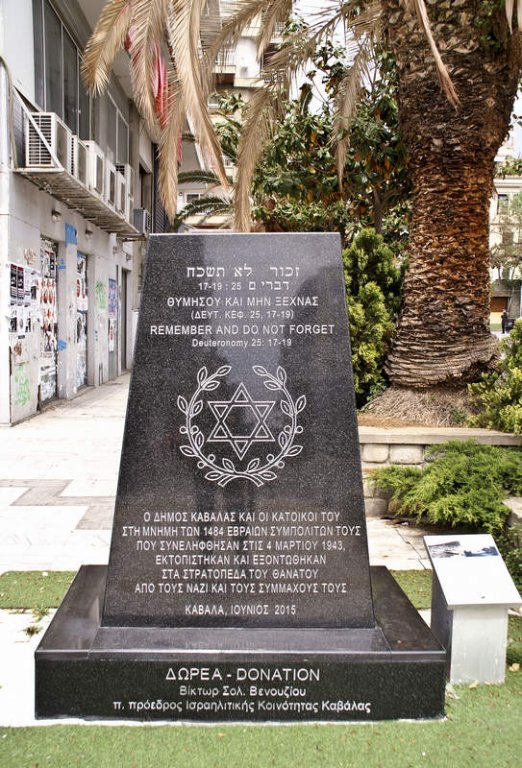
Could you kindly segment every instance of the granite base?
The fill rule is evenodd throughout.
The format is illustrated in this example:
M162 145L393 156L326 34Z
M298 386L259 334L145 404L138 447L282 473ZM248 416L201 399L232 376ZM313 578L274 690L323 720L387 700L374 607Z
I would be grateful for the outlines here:
M371 721L393 719L442 718L446 675L445 652L385 567L371 568L376 627L372 629L272 629L105 627L101 625L107 568L103 566L83 566L35 653L36 681L36 717L158 721L165 720L208 722L327 721Z

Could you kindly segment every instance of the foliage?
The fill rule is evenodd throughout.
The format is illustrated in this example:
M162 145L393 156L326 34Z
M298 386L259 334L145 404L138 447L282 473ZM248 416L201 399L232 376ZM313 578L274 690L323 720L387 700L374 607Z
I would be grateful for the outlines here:
M349 142L340 185L337 161L331 139L334 122L334 106L339 95L339 86L350 70L345 50L326 40L315 52L313 59L314 68L307 73L308 82L302 86L300 99L287 104L285 118L278 123L254 176L254 218L263 222L267 229L295 230L296 226L322 230L335 229L349 237L362 226L371 226L388 241L406 245L411 193L404 146L399 135L396 94L397 84L396 64L392 55L382 50L376 51L372 74L361 89L358 108L347 132ZM312 89L324 88L326 97L320 110L313 113L310 108Z
M483 375L480 382L468 385L473 404L480 410L473 419L473 425L496 429L517 434L522 434L522 320L518 320L507 338L501 342L501 348L502 356L494 372Z
M496 540L500 552L519 592L522 594L522 533L520 528L512 527L508 527Z
M503 162L496 165L495 172L496 176L503 179L512 176L522 176L522 158L519 157L515 158L506 158ZM520 120L519 116L514 115L514 117Z
M385 384L383 369L384 360L395 328L395 316L399 308L402 271L396 264L392 251L385 245L382 237L370 229L363 229L355 238L351 246L343 252L343 257L352 348L352 357L356 398L359 407L363 405L383 388Z
M395 98L396 68L393 58L383 52L377 57L375 69L363 90L359 108L349 131L350 142L341 185L331 138L334 118L333 114L338 85L348 68L344 51L327 41L317 49L313 58L314 68L307 73L307 81L301 86L299 98L284 103L284 116L275 125L254 173L252 187L253 219L267 231L339 231L344 241L349 241L362 226L374 226L398 252L404 249L408 233L410 187L406 167L406 154L399 136L397 103ZM215 124L224 155L236 163L242 123L247 105L239 95L221 92L217 95L218 107L215 113ZM209 215L212 211L211 196L218 194L211 191L201 202L187 206L178 214L176 225L196 214ZM220 185L219 178L210 173L179 174L179 181L201 181L216 188ZM312 91L317 86L325 90L326 96L319 108L312 109ZM220 206L221 213L232 213L233 202L230 196L228 211Z
M486 52L491 51L498 51L505 47L508 41L502 33L498 21L499 14L505 7L507 15L509 19L509 4L503 0L482 0L477 5L476 12L473 19L473 26L480 32L480 42L481 46ZM514 11L511 6L511 13Z
M253 219L261 223L267 231L339 231L344 237L350 223L347 206L340 189L329 136L331 129L331 115L327 104L317 114L309 111L309 88L302 88L301 99L288 103L285 117L278 125L255 172L253 183Z
M392 466L377 470L371 474L372 483L381 488L393 491L392 499L396 514L414 516L418 522L451 527L464 526L472 531L498 534L503 531L510 510L501 501L508 495L522 495L522 451L478 444L473 441L460 442L454 441L430 448L427 454L431 460L424 469L408 467Z
M361 95L359 105L349 130L349 141L343 180L350 212L353 218L385 235L387 240L400 241L404 244L407 238L407 228L411 207L411 187L407 164L407 153L399 132L399 119L397 97L397 67L393 54L379 49L375 56L375 67Z

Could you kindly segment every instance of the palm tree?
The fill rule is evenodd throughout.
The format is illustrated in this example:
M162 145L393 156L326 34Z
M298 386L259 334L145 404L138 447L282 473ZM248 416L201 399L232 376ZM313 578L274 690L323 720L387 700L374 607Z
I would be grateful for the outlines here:
M251 99L238 151L238 175L235 193L236 229L250 229L250 185L258 159L284 103L292 76L310 57L318 43L334 33L342 22L349 31L346 42L352 53L352 66L340 84L335 127L341 178L349 125L355 110L360 83L371 64L371 53L376 40L383 41L397 59L399 78L399 119L409 158L413 190L413 213L410 237L410 261L398 331L387 365L392 384L420 388L473 380L491 364L497 349L489 331L488 208L492 189L495 153L506 136L522 63L520 31L511 32L514 0L478 0L429 1L429 13L423 0L324 0L316 17L307 26L297 25L264 67L264 84ZM161 164L160 189L168 214L174 219L177 194L177 163L175 150L186 111L204 148L214 159L214 170L225 187L227 183L220 151L206 107L212 69L220 50L250 25L259 24L258 54L263 57L278 25L291 18L292 0L243 0L227 3L232 13L222 21L213 17L214 0L112 0L104 9L86 51L84 71L88 84L95 90L106 85L114 56L125 43L129 51L137 104L159 141ZM516 11L521 25L522 8Z
M456 110L435 85L436 70L422 34L399 0L384 0L383 7L388 44L396 56L399 72L399 113L402 138L407 147L413 191L409 252L409 269L405 279L403 306L396 341L387 362L392 382L406 387L476 380L496 354L496 344L489 330L490 294L489 263L489 209L493 185L495 155L507 133L521 68L521 41L519 33L513 34L501 6L478 2L430 4L430 21L435 40L442 53L459 99Z

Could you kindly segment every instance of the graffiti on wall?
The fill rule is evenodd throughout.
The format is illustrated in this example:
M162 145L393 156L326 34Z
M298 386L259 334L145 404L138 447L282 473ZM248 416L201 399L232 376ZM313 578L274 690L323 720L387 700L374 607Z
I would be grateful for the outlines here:
M102 310L107 310L107 290L104 283L101 281L97 281L95 287L95 302L97 309Z
M30 400L30 387L27 369L27 364L23 363L16 366L14 372L14 405L24 407Z

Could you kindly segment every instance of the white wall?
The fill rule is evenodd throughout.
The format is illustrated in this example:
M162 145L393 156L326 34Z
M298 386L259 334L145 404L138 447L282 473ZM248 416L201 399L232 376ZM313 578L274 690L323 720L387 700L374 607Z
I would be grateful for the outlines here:
M77 251L87 255L89 308L88 333L88 384L95 386L109 380L109 354L108 331L109 326L108 285L109 278L115 279L122 269L133 270L132 251L140 245L124 245L112 235L96 227L24 178L11 174L10 208L6 235L8 245L3 254L1 311L4 316L9 313L9 277L10 263L31 267L31 260L38 272L41 235L59 243L57 272L58 278L57 313L58 321L58 397L68 399L75 396L78 390L76 378L76 301ZM11 363L11 375L10 388L3 382L0 398L4 404L0 423L16 422L36 412L39 380L40 318L36 311L31 332L20 338L17 334L8 334ZM77 230L77 244L65 244L65 228L66 223ZM127 324L128 345L132 343L131 317ZM121 373L121 355L117 349L117 374ZM10 417L5 406L5 399L12 401ZM53 221L52 210L61 214L60 221ZM3 219L0 215L0 234Z
M0 28L0 54L8 63L14 86L20 90L29 100L34 101L34 63L32 9L32 0L0 0L0 27L3 25L3 30Z

